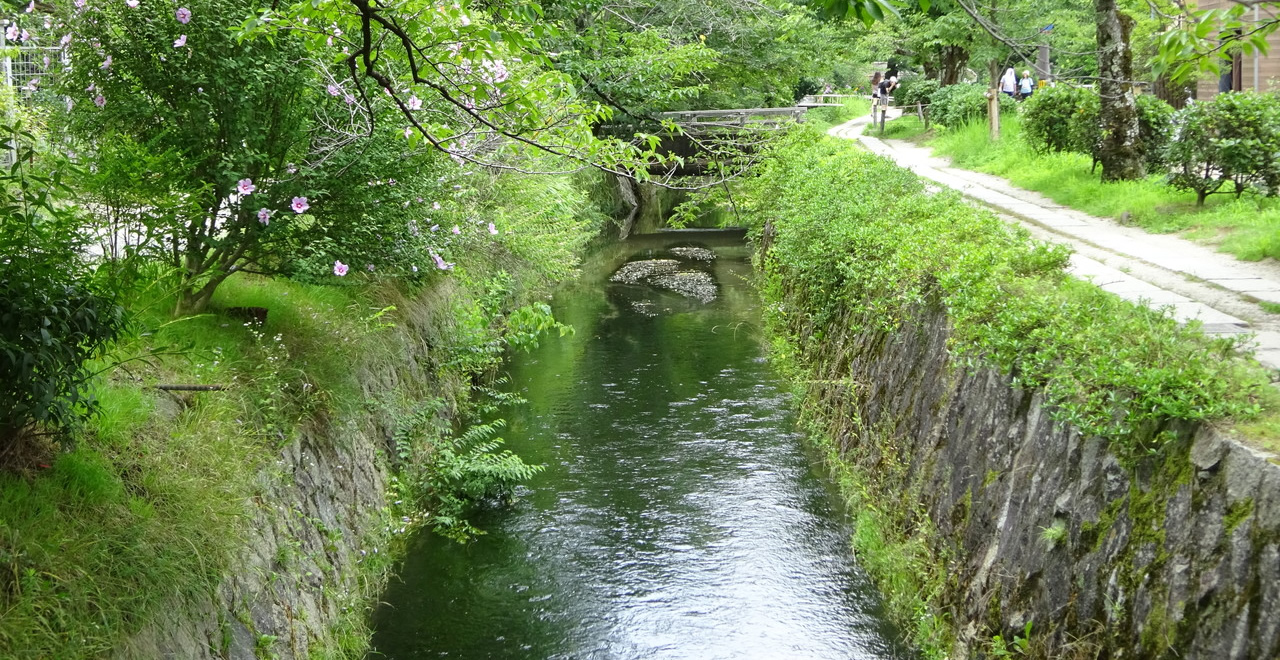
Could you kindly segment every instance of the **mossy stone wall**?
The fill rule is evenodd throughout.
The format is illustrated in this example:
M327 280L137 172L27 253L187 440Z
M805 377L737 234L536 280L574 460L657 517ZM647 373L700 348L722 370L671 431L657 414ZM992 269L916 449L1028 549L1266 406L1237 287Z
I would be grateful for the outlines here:
M1228 658L1280 658L1280 470L1274 457L1235 443L1228 434L1209 428L1166 427L1149 430L1175 437L1156 453L1132 456L1118 455L1113 444L1052 420L1040 394L1013 388L1011 376L986 367L956 363L947 349L948 321L940 305L918 307L895 331L887 332L853 318L840 319L828 328L864 328L861 332L828 332L809 366L808 415L866 480L878 504L909 526L922 508L931 520L933 556L950 558L940 596L932 605L953 624L957 640L953 657L978 656L997 634L1012 640L1030 620L1038 651L1047 657Z

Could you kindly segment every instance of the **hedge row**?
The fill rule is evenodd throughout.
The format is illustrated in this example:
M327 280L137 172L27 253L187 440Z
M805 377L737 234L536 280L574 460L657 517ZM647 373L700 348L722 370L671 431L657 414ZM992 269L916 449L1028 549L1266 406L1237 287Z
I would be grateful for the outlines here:
M1171 187L1196 193L1200 205L1209 194L1230 193L1239 196L1246 192L1271 196L1280 195L1280 97L1272 94L1237 92L1218 95L1207 101L1195 102L1178 111L1150 95L1137 96L1140 127L1139 138L1149 173L1164 173ZM1101 137L1098 96L1090 90L1060 86L1043 90L1023 104L1023 134L1032 148L1041 151L1068 151L1096 156Z
M752 208L746 215L768 225L763 287L770 326L787 340L801 364L823 351L829 334L894 329L920 305L939 300L952 322L952 348L958 355L1013 373L1017 386L1042 390L1060 418L1087 433L1108 438L1122 450L1143 451L1140 438L1166 419L1195 421L1256 414L1268 381L1259 367L1237 359L1229 341L1210 338L1154 310L1138 306L1065 276L1066 249L1030 239L1025 232L1009 228L991 213L964 204L957 193L927 194L919 178L889 161L799 129L743 191ZM862 327L845 327L839 320L853 318Z
M981 84L959 84L942 87L934 80L922 78L905 79L894 95L896 103L903 106L914 106L919 103L928 106L929 118L932 123L950 128L956 128L968 122L986 116L988 87ZM999 100L1001 112L1008 112L1016 107L1015 101L1006 95L1000 93Z
M1022 105L1023 134L1033 149L1040 151L1065 151L1081 153L1096 157L1101 142L1100 103L1097 94L1087 89L1060 85L1040 90ZM1146 156L1146 164L1149 171L1159 171L1164 167L1166 151L1171 135L1174 109L1162 100L1150 95L1141 95L1136 98L1139 118L1139 138Z

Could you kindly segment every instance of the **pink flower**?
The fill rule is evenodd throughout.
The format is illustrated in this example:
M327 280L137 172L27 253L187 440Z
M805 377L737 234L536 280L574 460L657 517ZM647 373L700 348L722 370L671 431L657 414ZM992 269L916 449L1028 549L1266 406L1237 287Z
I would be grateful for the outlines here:
M435 263L436 267L441 270L447 270L452 269L454 265L453 263L445 262L439 255L434 252L431 252L431 257Z
M411 110L420 110L422 107L422 101L416 95L412 95L407 102L407 107Z
M335 260L333 270L334 275L340 277L346 275L349 269L348 265L344 264L339 260Z
M309 209L309 205L306 197L293 197L291 204L291 208L295 213L300 214Z
M404 137L407 139L411 138L413 131L412 127L405 127L404 132ZM407 207L408 202L406 202Z
M137 8L140 4L139 0L126 0L125 4L131 8Z
M376 267L372 264L367 264L367 270L370 272L374 272Z
M183 34L173 42L173 48L180 48L186 46L187 40L187 35Z
M237 191L243 195L248 195L252 193L257 189L250 178L246 178L238 181L237 186Z
M258 211L257 216L260 222L264 225L268 225L270 220L271 212L268 208L263 208Z
M63 47L70 43L72 39L72 34L68 33L61 38L60 43Z
M108 55L105 60L101 64L99 68L105 70L110 68L112 64L113 59L111 55Z
M329 84L326 89L329 94L336 97L340 94L340 88L333 84Z
M463 13L460 17L460 22L463 27L468 27L471 23L470 17Z
M494 223L490 222L488 225L488 230L491 235L496 235L499 233L496 228Z
M86 0L73 0L74 6L78 9L83 9L86 4Z
M25 10L25 13L32 13L34 10L36 5L35 0L32 0Z
M5 36L7 40L13 41L18 40L19 34L19 28L15 25L10 25L5 31Z
M461 231L458 225L454 225L452 229L452 233L456 235L462 234L461 233Z
M346 104L351 105L355 103L355 97L348 93L349 94L344 94L344 100Z
M187 24L191 20L192 12L184 7L176 10L175 17L177 21L183 24Z
M437 202L433 202L432 208L435 210L439 210L442 206Z
M105 98L100 93L94 100L95 105L101 107L105 106L106 102Z

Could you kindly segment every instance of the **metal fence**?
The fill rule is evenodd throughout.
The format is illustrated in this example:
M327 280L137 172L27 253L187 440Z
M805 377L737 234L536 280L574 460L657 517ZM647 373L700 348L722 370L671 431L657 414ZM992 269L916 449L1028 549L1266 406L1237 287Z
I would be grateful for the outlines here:
M59 46L36 46L19 43L15 45L9 42L4 29L10 22L6 19L0 19L0 85L4 85L5 96L17 104L32 105L37 103L36 96L43 90L51 88L56 76L62 72L68 64L67 51ZM0 164L7 167L13 163L14 153L12 149L0 149Z

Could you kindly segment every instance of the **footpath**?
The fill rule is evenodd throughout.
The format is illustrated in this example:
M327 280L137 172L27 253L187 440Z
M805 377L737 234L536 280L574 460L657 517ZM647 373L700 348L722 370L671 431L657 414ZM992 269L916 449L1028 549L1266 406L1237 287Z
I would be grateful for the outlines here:
M1270 369L1280 370L1280 315L1264 311L1259 302L1280 303L1280 266L1272 262L1249 263L1173 235L1158 235L1069 209L1042 195L1015 187L999 177L950 167L948 160L932 156L932 150L906 141L881 139L863 133L871 121L868 115L831 128L828 133L836 137L858 141L869 151L889 158L937 186L955 189L974 202L990 208L1009 222L1026 227L1035 238L1066 244L1074 249L1068 272L1127 300L1167 310L1180 322L1198 320L1207 334L1232 335L1251 333L1256 359Z

